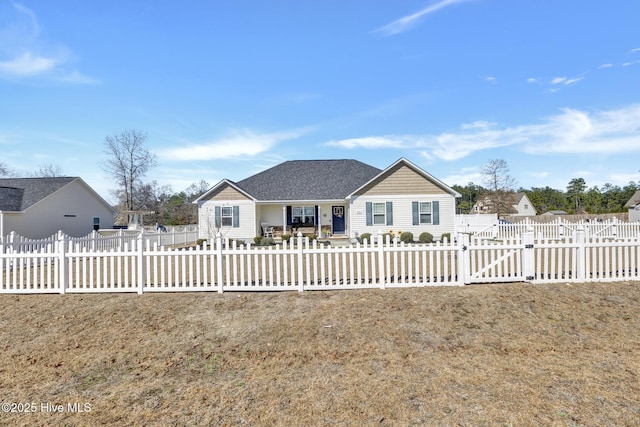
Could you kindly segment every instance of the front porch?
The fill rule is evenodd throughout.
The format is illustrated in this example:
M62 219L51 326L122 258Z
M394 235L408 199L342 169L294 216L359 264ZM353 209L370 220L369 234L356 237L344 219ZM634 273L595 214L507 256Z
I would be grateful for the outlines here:
M256 204L256 211L257 235L264 236L263 225L272 228L274 239L279 240L284 235L295 236L299 233L317 238L325 239L335 236L348 237L348 205L343 202L332 202L317 204L298 202L299 203L273 204Z

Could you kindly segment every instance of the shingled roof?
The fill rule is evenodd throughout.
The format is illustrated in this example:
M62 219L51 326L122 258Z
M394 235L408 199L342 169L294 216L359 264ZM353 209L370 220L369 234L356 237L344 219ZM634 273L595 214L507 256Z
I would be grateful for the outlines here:
M640 190L639 190L634 193L634 194L624 206L626 208L633 208L638 205L640 205Z
M23 211L65 186L76 179L75 177L48 177L46 178L4 178L0 179L0 210L5 211Z
M344 159L340 160L303 160L287 161L234 184L239 188L259 201L314 200L343 200L355 190L382 172L381 170L356 160Z

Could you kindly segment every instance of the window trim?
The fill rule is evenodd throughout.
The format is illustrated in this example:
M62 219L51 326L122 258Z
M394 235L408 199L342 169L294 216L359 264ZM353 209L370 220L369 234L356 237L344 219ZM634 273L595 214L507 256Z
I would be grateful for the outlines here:
M422 224L431 225L433 224L433 205L431 201L421 201L419 202L418 203L418 211L419 225L424 225ZM423 212L423 205L428 205L428 212ZM423 221L423 215L428 215L428 221Z

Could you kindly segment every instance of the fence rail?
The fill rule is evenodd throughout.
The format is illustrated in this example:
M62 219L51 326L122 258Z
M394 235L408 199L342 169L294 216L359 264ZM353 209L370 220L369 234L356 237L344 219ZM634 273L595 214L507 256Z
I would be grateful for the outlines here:
M198 226L193 225L189 226L182 226L170 227L163 232L155 228L106 230L94 231L85 237L74 237L66 236L68 241L93 251L124 250L126 244L129 249L135 244L140 236L146 241L162 246L173 246L194 243L198 238ZM0 239L0 253L24 253L37 252L51 245L55 245L66 235L61 231L50 237L42 239L31 239L20 235L14 232Z
M0 251L0 293L62 293L119 292L246 291L321 290L429 286L528 281L534 283L640 280L640 240L636 238L605 238L587 235L584 229L579 228L570 235L559 238L538 238L531 229L518 237L502 240L492 240L461 234L454 241L429 244L405 244L377 238L374 243L365 242L347 247L330 247L299 236L290 244L265 247L238 244L219 237L200 246L180 249L163 246L144 238L144 233L117 249L99 250L63 235L32 252Z
M533 231L535 237L541 239L545 238L556 239L572 236L580 228L585 232L587 237L620 238L634 238L640 236L640 222L623 222L614 218L602 221L597 220L589 221L569 222L559 218L551 222L535 222L527 219L520 222L504 223L495 220L490 224L474 223L469 221L456 224L456 233L466 233L480 238L491 239L508 239L517 238L526 232Z

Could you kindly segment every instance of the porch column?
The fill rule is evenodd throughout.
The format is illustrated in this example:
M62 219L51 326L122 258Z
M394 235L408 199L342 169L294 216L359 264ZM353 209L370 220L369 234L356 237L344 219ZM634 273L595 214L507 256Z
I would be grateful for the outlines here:
M283 204L282 209L283 212L282 221L283 226L282 231L283 229L282 234L288 234L287 231L287 220L286 209L286 205Z
M317 236L318 238L322 238L322 234L321 229L322 231L321 216L321 207L318 203L317 208L318 215L317 222Z

